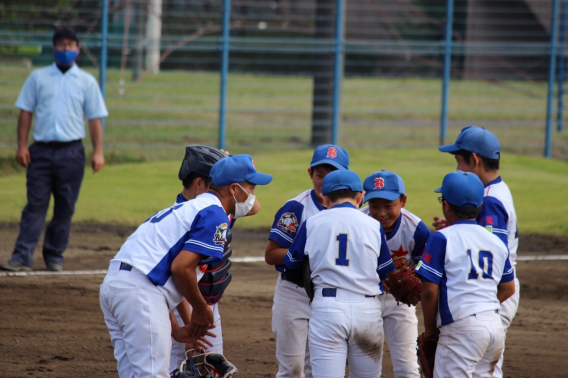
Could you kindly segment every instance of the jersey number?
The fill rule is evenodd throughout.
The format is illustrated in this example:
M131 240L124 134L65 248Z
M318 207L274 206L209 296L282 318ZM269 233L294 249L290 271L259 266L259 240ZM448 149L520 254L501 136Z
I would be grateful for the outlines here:
M493 279L492 274L493 266L493 256L492 252L484 250L480 250L478 255L479 259L479 267L482 272L482 279ZM469 258L470 264L471 269L468 275L468 279L478 279L479 275L473 262L472 253L471 249L467 249L467 254Z
M335 261L336 265L343 266L349 266L349 259L347 259L347 250L348 234L339 234L336 238L339 244L338 249L338 257Z
M149 221L152 223L158 223L174 211L181 207L184 204L179 204L166 209L162 210L158 212L148 219L147 221Z

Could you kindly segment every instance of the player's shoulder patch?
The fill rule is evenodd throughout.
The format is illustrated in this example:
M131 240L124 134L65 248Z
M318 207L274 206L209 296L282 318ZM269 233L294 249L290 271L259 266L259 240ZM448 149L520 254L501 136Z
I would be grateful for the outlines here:
M213 238L213 242L218 245L225 245L226 241L227 232L228 228L229 228L227 223L223 223L216 227L216 230Z
M298 222L297 218L295 214L291 212L285 212L287 213L283 213L279 220L277 224L278 228L290 235L291 234L297 231L298 226Z

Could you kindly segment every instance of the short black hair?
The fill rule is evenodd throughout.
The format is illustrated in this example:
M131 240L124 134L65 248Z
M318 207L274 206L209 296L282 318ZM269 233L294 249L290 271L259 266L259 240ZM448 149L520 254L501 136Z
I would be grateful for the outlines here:
M66 38L74 40L79 44L79 40L75 31L75 30L65 27L61 27L57 29L56 29L53 35L52 42L53 40L53 45L55 46L57 40L64 38Z
M184 188L188 189L197 178L201 178L205 183L208 187L210 184L210 178L206 176L200 174L196 172L192 172L183 180L182 181Z
M462 207L456 206L448 202L452 210L459 218L466 219L475 219L480 213L482 209L482 207L481 206L477 207Z
M481 159L483 163L485 172L486 171L490 171L499 170L499 164L500 160L498 159L491 159L478 155ZM458 155L463 157L464 161L468 164L469 164L471 160L472 152L467 151L468 150L463 150L463 149L453 153L454 155Z
M357 194L362 193L357 191L353 191L349 189L341 189L329 193L325 195L330 199L331 202L335 202L339 200L340 199L355 199L357 195Z

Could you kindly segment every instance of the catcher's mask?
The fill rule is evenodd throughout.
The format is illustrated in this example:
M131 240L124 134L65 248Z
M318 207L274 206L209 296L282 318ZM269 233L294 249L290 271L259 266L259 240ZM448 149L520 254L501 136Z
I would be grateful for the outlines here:
M238 370L233 364L226 360L222 354L214 352L207 352L202 348L197 348L186 351L186 360L181 363L179 371L174 377L185 378L193 377L200 378L231 378Z
M180 168L178 176L181 181L185 180L190 173L194 172L206 177L208 177L212 167L216 162L227 156L221 150L211 147L203 145L188 145L186 148L186 152Z

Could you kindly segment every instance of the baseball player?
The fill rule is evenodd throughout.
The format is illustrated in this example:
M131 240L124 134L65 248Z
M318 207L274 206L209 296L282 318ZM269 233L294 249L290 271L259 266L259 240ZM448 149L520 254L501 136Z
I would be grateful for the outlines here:
M307 219L323 210L322 183L327 174L335 170L344 170L349 168L349 157L348 152L336 145L327 144L319 146L315 149L308 171L313 183L313 189L307 190L284 204L276 214L270 233L265 253L265 259L268 265L275 265L276 270L280 273L276 284L272 314L272 328L276 342L276 355L279 367L276 378L296 378L311 377L311 370L307 340L308 334L308 323L310 312L309 299L304 290L286 279L284 257L295 238L300 227Z
M386 241L392 257L404 257L413 265L419 261L430 233L427 227L421 219L404 208L406 204L405 186L401 177L395 173L383 170L372 174L366 178L363 185L365 193L364 201L369 205L360 210L379 221L386 235ZM389 346L395 377L420 377L416 353L416 342L418 335L418 320L416 314L416 307L398 303L391 294L386 293L378 298L381 304L382 321L384 325L384 333Z
M421 300L424 317L425 338L440 333L438 345L435 356L434 377L490 377L503 350L505 333L499 314L500 305L515 292L514 271L510 263L507 248L496 235L488 232L475 221L481 209L484 191L482 182L474 173L454 172L445 176L441 187L435 190L441 194L442 211L449 226L433 233L428 239L424 253L415 271L423 281Z
M440 147L440 151L454 154L457 164L457 169L462 171L475 173L483 182L485 189L482 209L477 218L478 223L501 239L509 249L510 260L515 269L518 244L518 233L517 218L511 193L508 186L499 175L500 147L498 139L486 129L474 126L470 126L462 129L455 143ZM518 309L520 296L520 285L518 280L515 276L515 294L502 304L499 312L506 331L509 327ZM493 377L502 377L503 356L497 365ZM444 219L436 217L433 224L437 229L445 225Z
M309 257L309 263L314 290L314 298L309 323L309 343L311 364L314 377L344 377L346 359L349 358L350 377L380 377L384 339L381 314L381 306L378 298L383 292L381 282L394 267L385 239L384 231L374 219L357 210L363 198L361 181L357 174L348 170L338 170L327 175L323 181L322 192L327 210L311 217L302 224L294 241L284 259L287 268L294 269L301 268L305 257Z
M232 277L229 271L231 264L229 258L232 253L230 246L232 235L231 230L237 218L229 214L230 225L226 237L227 241L224 249L222 261L217 263L206 264L207 261L202 261L200 267L204 274L198 284L201 293L213 312L215 327L214 333L216 337L205 336L206 345L201 345L211 352L217 352L223 355L223 343L221 321L218 304L225 290L231 281ZM183 190L177 197L174 205L181 204L196 197L201 194L206 193L210 185L209 175L212 167L217 161L227 156L226 152L212 147L201 145L186 145L186 152L179 171L178 176L183 185ZM172 348L170 366L170 372L175 371L186 358L185 350L194 346L172 340ZM173 312L175 318L174 325L183 324L189 324L191 311L186 300L183 300ZM260 205L255 196L254 206L245 216L255 215L260 209Z
M237 155L221 159L211 168L210 176L212 185L207 192L190 201L175 205L160 211L152 216L131 235L111 262L100 292L100 302L118 363L118 372L121 377L169 377L171 338L170 313L185 297L192 307L191 322L185 328L188 338L196 339L206 335L209 329L214 326L213 312L199 291L198 282L203 274L198 265L206 258L211 258L218 262L222 259L229 223L228 214L238 216L245 213L256 185L266 185L272 180L272 176L257 172L249 155Z

